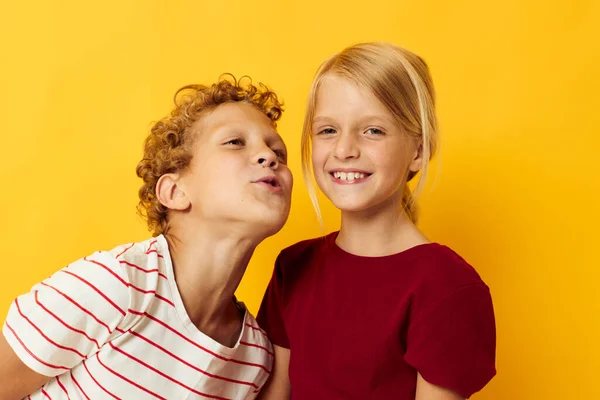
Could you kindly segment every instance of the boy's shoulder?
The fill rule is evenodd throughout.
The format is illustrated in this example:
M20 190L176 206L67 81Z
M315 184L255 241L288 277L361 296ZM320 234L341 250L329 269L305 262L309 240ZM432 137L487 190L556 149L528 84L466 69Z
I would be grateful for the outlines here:
M142 241L135 242L119 245L105 252L116 259L126 261L132 261L141 259L156 258L164 258L165 253L168 253L168 245L163 235L159 235Z
M167 242L164 236L160 235L142 241L119 245L109 250L98 251L88 258L96 259L104 270L110 270L111 274L116 277L127 286L132 289L129 294L137 298L153 298L153 291L158 290L159 283L164 279L170 281L172 277L170 256Z

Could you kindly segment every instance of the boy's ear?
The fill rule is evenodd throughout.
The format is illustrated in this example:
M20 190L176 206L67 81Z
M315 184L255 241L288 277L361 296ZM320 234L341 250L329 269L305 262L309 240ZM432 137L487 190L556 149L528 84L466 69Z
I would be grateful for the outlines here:
M165 174L160 177L156 185L156 195L160 203L167 208L173 210L185 210L190 207L190 202L185 192L179 187L178 182L179 175L174 173Z

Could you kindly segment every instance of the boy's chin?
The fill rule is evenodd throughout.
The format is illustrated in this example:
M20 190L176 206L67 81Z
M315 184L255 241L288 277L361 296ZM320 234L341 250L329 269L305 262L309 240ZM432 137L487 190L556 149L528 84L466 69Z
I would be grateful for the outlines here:
M266 207L258 207L254 209L247 207L245 213L237 213L223 219L227 220L234 221L239 227L249 235L264 238L274 235L281 230L287 220L288 212Z
M287 216L274 216L263 215L263 216L255 220L251 231L257 233L255 234L260 234L266 238L275 234L279 232L283 227L287 219Z
M261 226L264 232L269 236L273 235L279 232L284 226L288 219L289 214L289 210L285 211L281 210L270 210L270 212L262 214L257 221L257 225Z

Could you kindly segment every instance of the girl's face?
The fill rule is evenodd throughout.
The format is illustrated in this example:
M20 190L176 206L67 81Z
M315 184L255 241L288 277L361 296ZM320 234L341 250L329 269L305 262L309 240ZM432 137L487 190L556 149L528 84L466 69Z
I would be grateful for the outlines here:
M323 77L316 95L316 105L312 128L312 160L314 173L319 187L335 206L344 212L361 212L372 213L386 208L400 206L403 189L409 171L417 171L421 164L418 141L412 139L405 133L385 106L368 90L347 79L335 74L330 74Z
M182 185L190 203L190 214L200 222L210 220L220 223L235 222L249 225L250 230L259 233L273 234L283 226L289 214L293 179L287 164L287 152L285 144L275 129L272 122L267 116L252 105L240 102L222 104L198 121L193 128L198 136L194 144L193 156L189 168L182 177Z

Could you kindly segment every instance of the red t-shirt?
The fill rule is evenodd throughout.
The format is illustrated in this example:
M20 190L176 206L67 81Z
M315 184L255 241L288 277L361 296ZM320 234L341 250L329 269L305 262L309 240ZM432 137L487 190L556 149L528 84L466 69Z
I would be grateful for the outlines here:
M483 388L495 374L495 320L489 289L473 268L449 248L435 243L417 246L397 254L381 257L361 257L346 252L335 244L336 232L323 237L298 243L282 251L277 260L273 276L265 294L257 319L274 344L291 350L289 370L293 400L336 399L415 399L417 371L430 383L451 389L466 397Z

